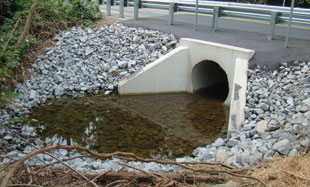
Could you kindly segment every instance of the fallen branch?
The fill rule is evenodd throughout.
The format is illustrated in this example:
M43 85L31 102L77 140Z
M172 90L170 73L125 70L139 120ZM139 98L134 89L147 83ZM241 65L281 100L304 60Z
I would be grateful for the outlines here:
M43 186L37 185L23 184L10 184L12 185L7 185L7 187L41 187Z
M4 178L2 183L1 186L7 186L10 180L10 179L15 172L21 165L23 162L36 155L42 153L44 153L51 150L55 149L59 149L63 147L63 149L67 148L68 149L72 149L67 147L71 147L72 146L68 146L54 145L55 146L51 146L44 148L36 150L26 155L19 160L15 163L13 164L12 168L7 174ZM66 165L67 167L73 171L78 174L94 186L97 187L97 185L93 182L91 181L86 177L68 165L62 162L62 164Z
M77 171L75 170L70 166L59 159L55 156L47 152L45 152L46 154L60 162L65 166L68 168L72 171L73 171L86 180L94 186L97 187L97 185L92 181L91 181L83 175ZM0 123L0 125L9 131L14 135L16 136L28 144L32 146L37 149L39 149L38 147L31 143L21 136L6 126ZM3 179L1 187L2 186L4 186L3 184L4 180ZM14 170L13 174L15 172ZM8 182L7 180L6 182Z
M44 153L51 150L56 149L66 149L70 151L70 150L75 149L77 150L86 152L96 158L103 160L110 158L117 157L122 157L120 158L128 157L137 159L133 161L150 162L154 162L164 164L169 164L180 165L181 167L180 163L187 164L202 164L198 162L181 162L165 161L150 159L143 159L139 157L132 153L123 152L105 153L99 153L92 151L87 148L75 145L71 146L63 145L54 145L52 146L46 147L32 152L28 154L16 162L13 166L13 167L8 173L5 177L3 181L2 186L6 186L8 183L11 177L24 161L40 153ZM216 173L214 174L222 173L226 173L230 175L241 177L250 178L258 181L264 184L264 183L257 179L253 177L244 175L238 175L233 172L240 172L240 170L209 170L195 169L198 171L207 171L210 173ZM96 184L92 181L69 166L68 167L68 168L77 173L93 185L96 186ZM184 167L188 169L189 167L182 165ZM195 171L193 168L190 170ZM193 177L196 179L197 176ZM66 163L61 162L64 164ZM149 172L148 175L150 175ZM211 163L206 163L209 164ZM124 165L126 164L121 164Z
M190 183L197 182L214 182L225 181L225 177L217 176L212 176L192 175L185 175L178 173L164 173L165 177L169 178L169 179L181 182L186 182ZM139 172L130 172L120 171L118 172L107 172L103 177L99 177L98 180L111 180L116 179L120 180L121 179L126 180L130 180L135 179L138 181L151 181L154 179L148 174L147 174ZM92 178L97 177L98 174L94 173L96 174L85 174L88 178Z
M281 170L286 173L287 173L287 174L292 176L296 178L298 178L304 180L310 181L310 178L308 178L301 176L298 175L284 170Z
M76 156L60 160L58 160L54 162L44 165L44 167L48 167L52 165L59 164L57 163L65 162L71 160L77 159L78 158L89 157L89 155L79 155L77 156Z
M124 163L118 162L117 163L119 164L127 167L130 168L140 171L143 173L144 173L156 179L161 179L159 177L149 172L135 167Z
M167 161L152 159L143 159L136 156L132 153L130 153L129 157L134 157L132 158L128 158L116 155L115 157L129 161L134 161L149 162L153 162L161 164L170 165L178 165L182 167L184 165L182 164L199 165L214 165L221 166L226 168L233 169L233 167L223 163L219 162L199 162L187 161L181 162L171 161Z
M238 174L247 170L243 169L235 169L229 165L217 162L186 162L166 161L151 159L144 159L139 157L132 153L125 152L103 153L99 153L91 150L87 148L75 145L71 146L63 145L55 145L39 149L34 145L30 143L26 140L18 135L22 140L23 140L38 149L28 154L16 162L14 163L12 167L4 178L2 182L2 186L6 186L15 172L20 166L24 161L38 154L43 153L47 154L54 158L59 162L63 164L77 175L70 174L75 177L80 176L90 183L94 186L97 186L95 182L93 182L99 179L105 180L117 175L121 172L106 172L92 175L86 174L83 175L65 163L64 161L73 159L77 157L70 158L61 160L47 152L54 149L65 149L69 151L73 149L84 152L88 152L88 155L82 155L78 157L82 157L86 156L88 157L92 157L103 160L109 159L115 157L126 160L131 161L149 162L153 162L161 164L172 165L176 165L197 173L196 175L191 175L187 176L180 174L169 174L156 173L148 172L130 165L123 163L118 163L121 165L141 171L145 175L141 175L141 173L133 173L127 172L125 176L120 175L119 178L113 178L116 180L123 180L134 181L138 178L150 181L153 181L154 179L158 180L165 185L177 184L176 180L177 181L190 182L200 182L198 181L209 182L222 181L226 178L219 176L201 176L196 172L202 172L207 173L210 175L219 175L220 173L224 173L233 176L247 178L255 180L265 185L267 185L255 177L244 175ZM215 169L193 168L187 165L198 165L208 165L217 166L222 168ZM55 163L54 161L53 163L48 164L40 167L43 168ZM12 131L12 133L16 135L16 133ZM8 129L6 126L2 125L3 126Z
M28 185L31 185L33 181L33 178L29 167L27 165L26 170L29 175L30 181L29 180Z
M238 177L242 178L246 178L250 179L255 180L262 184L266 187L268 187L268 185L261 180L255 177L249 176L250 175L245 175L237 174L232 172L226 171L227 174Z
M23 43L29 31L31 23L32 16L34 12L39 1L40 0L33 0L33 3L31 7L27 16L26 22L24 26L23 31L17 43L16 48L17 49L19 49Z
M8 45L13 36L14 33L19 23L20 19L19 17L17 21L18 22L16 22L12 31L9 35L8 39L3 49L3 51L6 51Z
M126 180L117 180L107 185L106 186L106 187L110 187L114 186L118 184L124 183L128 183L130 181Z

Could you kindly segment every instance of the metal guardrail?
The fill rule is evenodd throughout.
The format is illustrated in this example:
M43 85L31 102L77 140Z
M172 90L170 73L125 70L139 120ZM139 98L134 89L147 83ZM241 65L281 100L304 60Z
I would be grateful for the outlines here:
M276 24L289 24L290 7L271 6L254 4L236 3L229 2L207 1L199 1L198 6L197 12L200 14L205 14L213 16L212 27L213 30L217 30L217 22L220 17L233 17L243 19L248 19L252 20L269 22L268 39L269 40L273 39ZM119 17L124 18L124 7L129 6L134 6L134 19L138 19L139 9L142 8L151 8L167 10L169 11L169 19L168 21L171 26L173 24L174 14L176 12L196 12L196 5L195 0L104 0L107 6L106 5L107 16L111 15L111 7L115 4L119 5ZM299 8L295 8L294 11L292 21L292 25L310 27L310 9Z

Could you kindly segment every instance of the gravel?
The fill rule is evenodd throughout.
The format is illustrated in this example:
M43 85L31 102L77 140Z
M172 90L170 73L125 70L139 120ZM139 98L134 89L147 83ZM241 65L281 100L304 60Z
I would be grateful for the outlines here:
M295 61L290 67L287 63L282 63L279 68L273 72L265 71L263 67L258 67L257 69L248 71L247 101L246 102L245 114L246 118L241 129L232 133L230 138L225 140L226 143L218 146L219 139L212 144L205 147L197 148L194 152L195 160L211 161L213 159L206 156L205 152L223 149L226 149L229 156L224 163L230 164L237 167L246 166L261 160L269 160L278 155L283 155L292 156L299 151L306 149L310 143L310 99L308 98L310 93L310 83L309 79L310 71L310 62L299 62ZM284 128L280 127L284 124Z
M9 129L0 128L1 155L9 155L14 158L19 158L36 149L25 143L21 139L16 137L14 133L18 133L23 138L39 147L65 143L56 137L43 141L38 138L33 127L25 125L21 126L18 120L12 120L17 117L26 117L30 114L33 107L43 105L49 100L64 96L81 97L87 94L96 93L110 94L115 93L119 80L138 71L146 65L171 51L177 43L174 35L141 28L131 28L118 23L111 25L93 29L73 28L58 35L54 38L56 46L48 48L45 54L38 57L37 62L29 69L30 77L22 84L16 85L15 91L21 94L6 108L1 109L0 123L11 128ZM192 157L179 158L175 161L220 161L238 167L246 167L260 160L269 160L278 155L284 155L293 156L298 151L308 148L310 144L310 101L309 97L310 91L310 62L295 62L292 67L286 63L282 63L278 70L271 72L266 71L261 67L248 71L247 103L245 110L246 119L240 129L230 134L229 138L225 139L219 138L212 144L195 149ZM111 159L104 162L87 158L79 158L67 162L78 171L87 172L100 172L110 170L118 170L123 168L115 162L121 161L116 158ZM128 162L139 168L151 171L175 171L178 167L153 163ZM29 163L42 164L56 160L43 154L26 161ZM55 150L51 152L59 158L68 158L68 152L64 150ZM0 158L0 162L9 163L9 159ZM81 153L70 152L71 156L77 156Z

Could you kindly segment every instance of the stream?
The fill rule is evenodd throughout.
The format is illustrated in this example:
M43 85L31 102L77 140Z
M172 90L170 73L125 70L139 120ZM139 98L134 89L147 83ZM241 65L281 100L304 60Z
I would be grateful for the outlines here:
M199 146L210 144L219 137L225 138L228 124L228 118L229 108L220 102L208 99L195 94L179 93L172 94L146 95L122 96L113 96L93 95L80 98L66 98L54 100L41 107L36 108L33 110L31 118L39 121L34 125L39 135L43 140L52 139L56 140L62 144L71 145L75 144L87 147L95 151L109 153L117 151L132 152L141 157L146 158L167 158L171 159L184 156L191 156L192 151Z

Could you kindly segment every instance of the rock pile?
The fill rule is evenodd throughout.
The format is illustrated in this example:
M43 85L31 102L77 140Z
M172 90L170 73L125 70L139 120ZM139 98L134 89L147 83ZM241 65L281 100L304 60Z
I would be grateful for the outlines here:
M105 94L109 94L115 91L119 80L139 70L147 64L156 60L173 49L177 43L177 41L174 35L146 29L128 27L117 23L112 25L91 29L73 28L60 34L55 36L55 46L48 48L45 54L39 56L36 63L28 70L30 75L29 79L22 84L17 85L15 91L20 94L7 109L1 109L0 122L16 130L25 137L28 138L35 134L32 127L25 126L22 128L18 125L12 125L12 119L16 117L25 117L30 114L32 108L44 104L47 100L58 98L65 95L76 97L80 97L86 94L102 92ZM0 146L4 152L17 156L21 156L21 151L25 150L25 145L8 131L2 128L0 129ZM27 152L31 150L31 146L28 145Z
M32 107L45 103L47 99L58 98L63 95L67 95L75 97L83 96L87 93L97 93L104 90L106 95L112 92L117 86L118 81L124 77L135 72L143 67L147 64L154 61L171 50L176 45L177 41L174 35L162 33L158 31L148 30L140 28L133 28L127 27L121 24L106 26L101 28L89 29L74 28L55 37L56 45L47 49L46 54L39 56L37 61L30 70L30 78L23 84L18 84L15 91L22 94L14 100L15 104L21 106L21 111L14 110L20 115L29 114Z
M293 66L289 66L287 63L283 63L278 70L271 72L264 71L262 68L248 71L247 102L245 110L246 119L242 129L231 134L231 138L227 140L217 139L213 144L203 148L197 148L194 152L195 160L222 161L237 166L247 166L259 160L268 160L277 155L285 155L292 156L298 151L308 148L310 141L309 137L310 131L310 75L310 62L295 62Z
M32 127L12 125L12 119L19 116L23 117L28 115L33 107L43 104L49 99L58 98L64 95L79 97L89 93L97 93L102 90L106 95L114 91L120 79L137 71L147 64L155 60L173 49L177 42L173 35L140 28L130 28L119 24L115 24L101 28L91 29L74 28L55 37L56 45L48 49L46 54L42 55L29 71L31 76L25 83L17 85L16 92L21 93L8 108L1 110L0 122L10 127L20 133L26 138L40 147L44 144L50 145L54 144L53 139L49 142L43 142L39 139L30 138L35 135ZM176 161L186 160L203 161L220 161L240 167L249 165L260 160L267 160L277 155L294 155L297 151L307 148L310 144L310 97L310 62L295 62L293 66L283 63L278 70L269 73L261 68L248 71L248 83L247 104L245 110L246 119L241 129L232 133L229 139L217 139L213 144L198 148L193 153L194 157L180 158ZM11 134L8 130L1 128L0 133L0 146L2 152L15 158L19 158L34 149ZM91 172L122 168L114 162L120 160L114 159L104 162L81 158L70 161L71 166L81 171ZM176 168L153 163L141 163L131 163L142 169L155 171L164 170L172 171ZM29 162L38 163L45 161L52 161L53 159L46 155L40 155L39 159L35 158ZM59 150L54 152L61 158L67 158L67 151Z

